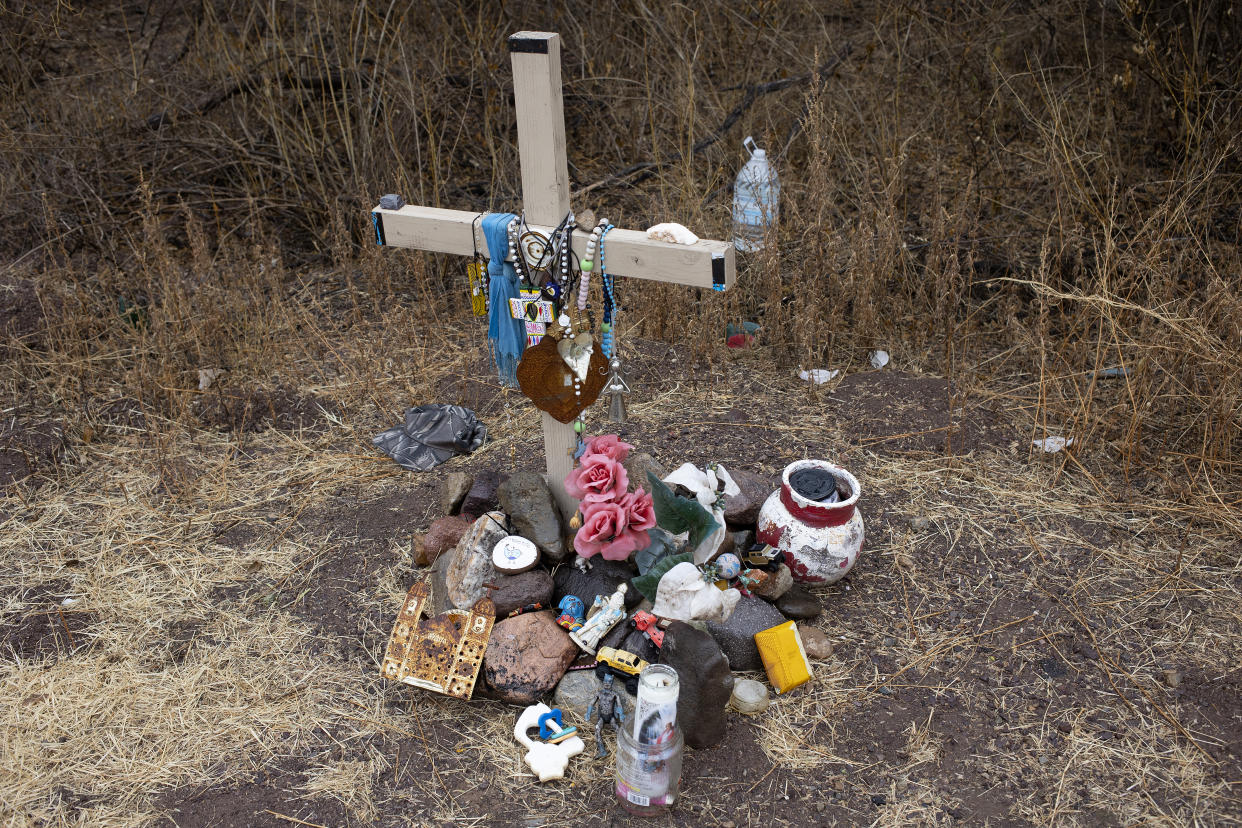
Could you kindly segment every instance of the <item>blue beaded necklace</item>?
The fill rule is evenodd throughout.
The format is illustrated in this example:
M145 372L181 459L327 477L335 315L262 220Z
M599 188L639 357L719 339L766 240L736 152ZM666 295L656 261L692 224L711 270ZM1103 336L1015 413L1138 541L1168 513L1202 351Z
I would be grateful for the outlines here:
M599 240L600 275L604 296L603 321L601 327L603 352L606 357L611 358L614 353L614 345L613 328L616 309L613 280L606 270L605 251L604 241L608 232L614 229L614 225L608 224L601 232Z

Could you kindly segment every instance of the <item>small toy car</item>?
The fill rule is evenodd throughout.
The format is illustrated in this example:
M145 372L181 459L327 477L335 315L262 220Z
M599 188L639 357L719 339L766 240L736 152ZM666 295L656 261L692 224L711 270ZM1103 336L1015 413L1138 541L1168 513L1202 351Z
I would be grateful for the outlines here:
M607 665L628 675L637 675L649 664L634 653L609 647L601 647L596 654L597 662Z
M651 613L641 610L636 612L632 620L634 627L641 632L658 648L662 648L664 637L664 631L657 626L659 619Z
M638 675L649 663L633 653L609 647L600 647L596 654L597 665L596 670L601 679L605 673L610 671L615 675L625 681L626 690L633 694L637 692Z

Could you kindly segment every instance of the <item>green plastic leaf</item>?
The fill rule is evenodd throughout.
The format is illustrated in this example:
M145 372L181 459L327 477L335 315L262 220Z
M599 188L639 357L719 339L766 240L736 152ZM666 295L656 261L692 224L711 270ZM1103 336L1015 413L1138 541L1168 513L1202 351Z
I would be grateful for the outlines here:
M656 598L659 581L671 568L682 562L693 562L693 557L691 553L684 553L676 555L671 555L664 557L657 562L644 574L631 579L631 584L646 598L654 603Z
M640 574L645 574L657 563L662 559L676 552L678 545L672 536L664 530L656 526L648 531L650 542L647 548L637 551L633 557Z
M664 483L648 470L647 475L653 499L654 509L658 526L671 534L689 533L686 549L693 550L698 549L702 542L713 532L721 528L711 513L695 500L678 496Z

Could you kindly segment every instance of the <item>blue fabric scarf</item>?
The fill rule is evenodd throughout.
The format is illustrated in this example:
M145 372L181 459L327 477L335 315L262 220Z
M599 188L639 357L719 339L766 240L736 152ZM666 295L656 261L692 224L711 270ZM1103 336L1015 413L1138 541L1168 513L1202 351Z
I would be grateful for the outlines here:
M524 320L512 318L509 300L519 297L517 274L512 264L507 263L508 245L507 227L516 215L509 213L492 213L484 216L481 223L489 251L488 274L490 283L489 300L489 344L501 383L506 386L517 387L516 369L524 350L526 340Z

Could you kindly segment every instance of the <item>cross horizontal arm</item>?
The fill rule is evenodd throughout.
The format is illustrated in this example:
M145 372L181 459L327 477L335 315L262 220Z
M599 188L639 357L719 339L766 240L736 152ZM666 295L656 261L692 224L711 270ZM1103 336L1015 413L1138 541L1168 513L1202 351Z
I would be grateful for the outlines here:
M643 231L614 229L605 237L606 270L612 275L694 286L722 291L732 287L736 277L736 258L733 244L724 241L702 240L693 245L680 245L649 239ZM477 251L487 257L488 251L477 213L437 208L408 205L395 211L376 207L372 212L377 244L468 256ZM574 233L574 250L584 253L590 233L579 230ZM553 228L531 224L532 229L548 234Z

